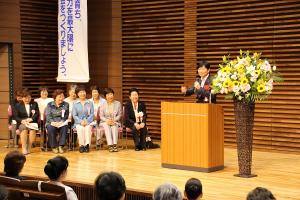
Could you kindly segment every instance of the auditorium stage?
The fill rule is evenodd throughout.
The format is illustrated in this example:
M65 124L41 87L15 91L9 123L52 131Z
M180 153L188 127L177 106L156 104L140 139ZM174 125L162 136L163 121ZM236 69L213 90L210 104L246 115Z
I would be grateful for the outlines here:
M81 154L77 151L71 152L67 152L63 155L69 159L69 168L67 180L73 182L93 184L95 177L102 171L112 170L120 172L126 180L127 188L134 190L136 189L148 192L152 192L157 185L167 182L171 182L183 190L185 181L191 177L199 178L202 181L204 194L203 199L208 200L215 200L219 199L228 200L238 200L245 199L248 192L255 187L260 186L270 189L277 198L277 199L292 200L300 199L300 155L286 154L267 152L261 152L255 151L253 154L253 171L258 177L248 179L240 178L233 176L237 171L237 158L235 149L225 148L225 169L221 171L210 173L205 173L162 168L160 162L160 158L161 150L159 149L136 152L132 149L128 150L123 150L117 153L110 153L106 150L97 151L93 149L90 153L85 153ZM47 160L55 156L52 152L41 152L37 147L33 153L27 156L27 161L21 175L45 177L43 168ZM0 166L3 171L3 158L10 149L4 148L5 141L0 141L0 158L2 161Z

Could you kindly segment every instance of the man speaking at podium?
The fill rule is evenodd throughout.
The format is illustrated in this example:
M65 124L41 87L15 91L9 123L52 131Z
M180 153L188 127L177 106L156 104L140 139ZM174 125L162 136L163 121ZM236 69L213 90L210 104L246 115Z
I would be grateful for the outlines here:
M194 86L188 89L184 86L181 87L181 91L184 95L185 96L191 96L192 94L196 94L197 103L216 103L216 95L211 93L212 76L209 74L210 70L210 65L209 63L205 61L201 61L201 62L197 64L197 68L198 76L196 77L196 81L194 82Z

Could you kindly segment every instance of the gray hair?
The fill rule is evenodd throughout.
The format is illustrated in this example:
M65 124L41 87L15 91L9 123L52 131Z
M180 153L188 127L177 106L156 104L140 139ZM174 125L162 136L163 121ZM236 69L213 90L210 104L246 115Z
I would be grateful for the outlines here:
M167 183L159 186L155 189L153 196L153 200L182 200L182 195L178 188L175 185Z

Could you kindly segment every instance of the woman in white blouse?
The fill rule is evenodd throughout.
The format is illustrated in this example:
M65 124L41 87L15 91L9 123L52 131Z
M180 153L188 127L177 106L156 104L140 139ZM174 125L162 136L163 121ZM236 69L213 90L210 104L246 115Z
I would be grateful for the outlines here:
M48 103L53 101L53 98L48 98L48 89L44 87L40 88L40 98L34 99L35 102L37 102L39 108L40 114L40 119L43 123L44 121L44 116L45 110L48 104Z
M34 99L35 102L37 102L39 108L40 116L40 129L43 133L45 125L44 116L46 115L46 111L45 110L49 102L51 102L55 100L52 98L48 98L48 89L45 87L43 87L39 89L40 94L40 98ZM44 135L43 136L43 144L45 147L46 141Z

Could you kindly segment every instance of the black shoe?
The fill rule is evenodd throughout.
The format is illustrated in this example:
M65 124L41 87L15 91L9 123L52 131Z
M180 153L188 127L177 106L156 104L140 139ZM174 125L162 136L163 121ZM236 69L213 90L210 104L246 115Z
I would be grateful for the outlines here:
M88 153L89 151L89 145L86 145L84 148L84 152Z
M135 151L140 151L140 149L137 145L135 148Z
M84 146L80 146L79 149L80 154L81 153L85 152L85 147Z

